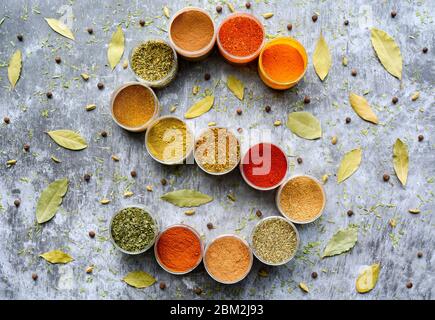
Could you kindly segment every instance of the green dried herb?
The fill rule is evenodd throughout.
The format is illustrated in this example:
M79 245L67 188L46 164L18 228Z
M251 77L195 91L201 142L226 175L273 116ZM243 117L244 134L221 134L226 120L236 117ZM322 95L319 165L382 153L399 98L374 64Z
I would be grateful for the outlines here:
M170 72L173 69L175 61L172 49L169 45L161 41L151 40L140 45L133 50L131 67L136 74L143 79L149 81L157 81L166 77Z
M123 209L116 214L111 225L111 234L114 241L121 249L132 253L136 253L142 251L152 243L155 237L156 231L156 226L154 221L148 212L140 208L134 207L130 207Z

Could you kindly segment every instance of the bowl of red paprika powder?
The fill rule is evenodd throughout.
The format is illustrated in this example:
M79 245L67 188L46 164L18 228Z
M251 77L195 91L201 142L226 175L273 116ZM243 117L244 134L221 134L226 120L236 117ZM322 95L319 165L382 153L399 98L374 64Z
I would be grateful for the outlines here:
M244 13L233 13L223 20L218 29L217 44L220 52L227 61L234 64L246 64L256 59L258 56L265 42L265 32L264 27L260 21L255 16Z
M247 151L242 159L240 166L241 175L247 184L258 190L265 191L274 189L280 185L284 180L287 174L288 168L288 161L285 152L278 146L271 143L262 142L253 146Z
M188 273L195 269L202 261L204 245L198 232L193 228L184 224L176 224L169 227L159 234L155 242L154 251L157 262L164 270L172 274L179 275Z

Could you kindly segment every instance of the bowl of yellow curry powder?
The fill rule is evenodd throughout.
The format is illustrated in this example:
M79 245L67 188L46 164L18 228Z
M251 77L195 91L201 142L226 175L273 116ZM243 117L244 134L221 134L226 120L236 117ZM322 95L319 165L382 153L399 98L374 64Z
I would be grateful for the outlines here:
M326 197L322 185L315 178L305 175L300 175L291 177L281 185L276 194L276 204L281 214L294 223L301 224L311 223L317 219L322 215L326 202Z
M174 116L163 116L153 121L146 132L145 139L146 148L151 157L155 160L166 165L173 165L182 163L191 155L194 144L193 133L184 121Z
M111 102L111 112L114 122L124 129L133 132L141 132L145 131L151 122L158 117L160 109L158 99L153 90L144 84L137 82L129 82L120 86L112 93Z

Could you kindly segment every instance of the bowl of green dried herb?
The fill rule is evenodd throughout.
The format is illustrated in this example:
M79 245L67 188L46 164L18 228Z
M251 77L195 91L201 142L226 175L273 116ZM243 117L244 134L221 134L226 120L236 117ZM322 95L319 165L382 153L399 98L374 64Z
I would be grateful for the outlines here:
M169 43L161 39L152 39L140 42L131 50L129 58L130 62L130 66L138 81L146 84L147 86L155 88L161 88L166 86L175 78L178 68L177 54L173 46Z
M152 215L148 209L139 205L131 205L124 208L114 214L110 222L109 232L112 242L117 249L126 254L135 255L143 253L152 247L159 232L159 225L156 219Z

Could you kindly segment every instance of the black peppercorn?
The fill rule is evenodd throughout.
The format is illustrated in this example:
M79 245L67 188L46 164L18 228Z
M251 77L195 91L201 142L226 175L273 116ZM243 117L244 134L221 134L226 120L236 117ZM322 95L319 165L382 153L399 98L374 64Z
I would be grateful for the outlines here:
M240 115L242 114L242 110L240 108L236 110L236 112L239 116Z
M105 138L106 136L107 138L108 134L106 131L102 131L101 134L101 136Z
M246 8L249 9L251 8L251 3L250 2L246 2L245 5Z
M139 22L140 26L144 27L145 26L145 22L142 18Z
M5 124L10 124L10 118L8 117L4 117L4 119L3 120Z
M265 107L265 111L268 113L271 111L271 107L268 105Z
M423 135L419 135L418 137L418 141L420 142L424 140L424 136Z
M422 50L422 51L425 55L428 51L428 48L426 47L425 46Z
M211 76L210 73L205 73L204 78L206 81L210 80Z
M104 89L104 84L100 82L97 84L98 89L100 90Z
M52 92L47 92L46 95L47 98L50 99L54 96L53 95Z
M35 282L38 278L38 275L36 273L32 273L32 278Z
M312 272L311 277L314 279L316 279L318 276L317 272Z
M386 182L388 182L390 180L390 176L388 174L384 174L383 176L383 180Z
M288 24L287 25L287 30L290 31L292 30L292 24L290 23Z
M19 42L23 41L23 35L19 34L17 36L18 41L21 41Z
M61 62L61 58L58 56L56 57L55 58L55 62L58 64L62 63Z
M132 170L130 174L132 178L133 176L133 178L137 177L137 172L134 170Z
M167 180L164 178L162 178L161 181L161 183L163 186L167 185Z
M166 288L166 283L164 282L160 282L159 286L161 290L165 290Z
M419 258L422 258L423 256L423 254L420 250L417 254L418 259Z
M258 217L262 217L262 212L259 210L256 211L256 216Z
M88 233L90 238L94 238L96 234L95 231L91 230L92 231L88 231L90 232Z
M413 283L409 281L408 283L407 281L406 287L409 289L413 287Z
M89 27L88 29L87 27L87 31L89 34L93 34L93 29Z
M84 180L87 182L89 182L91 177L90 174L86 173L84 176Z
M217 7L216 5L216 11L219 13L223 12L222 11L222 6L218 5Z
M312 16L312 21L315 22L318 20L318 16L316 14Z
M356 69L352 69L351 71L351 75L355 77L357 74L357 70Z
M200 295L202 294L202 289L198 287L194 289L195 294Z
M345 26L348 26L349 25L349 21L347 20L345 20L344 23Z
M19 199L17 199L14 201L14 205L18 208L20 206L21 202Z
M348 210L347 213L347 214L350 218L354 213L352 210Z
M211 223L207 223L207 228L210 230L214 228L213 224Z
M30 145L28 144L24 144L23 148L24 150L24 151L28 152L30 149Z
M303 160L301 157L298 157L297 160L298 164L302 164Z
M395 104L398 102L398 99L395 95L392 99L392 103Z
M348 125L351 121L351 118L350 117L346 117L345 121Z
M394 9L392 12L391 10L391 17L394 18L396 17L397 13Z
M304 102L305 104L309 104L310 102L311 101L309 96L305 96L304 98Z

